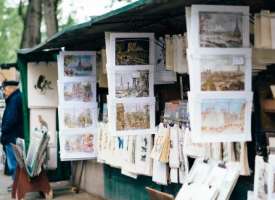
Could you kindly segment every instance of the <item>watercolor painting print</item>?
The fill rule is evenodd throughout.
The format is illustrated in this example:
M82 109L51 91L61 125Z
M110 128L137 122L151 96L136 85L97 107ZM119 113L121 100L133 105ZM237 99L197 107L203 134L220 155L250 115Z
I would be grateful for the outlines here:
M116 38L115 41L115 49L116 57L115 61L116 65L148 65L151 63L149 62L150 56L150 38L143 37L145 38Z
M119 131L123 130L142 129L149 129L150 127L150 105L148 104L143 105L135 104L129 104L117 103L116 106L116 110L117 114L116 116L117 130Z
M60 136L61 144L61 159L62 161L67 160L80 160L91 159L96 157L96 139L94 134L93 131L86 131L88 132L83 132L75 134L71 134L64 133L62 132Z
M30 130L31 130L30 134L31 134L36 131L40 131L42 130L46 131L50 138L49 145L52 146L56 146L57 139L56 136L56 109L40 109L32 108L34 109L30 109Z
M122 99L110 99L110 96L108 96L108 103L111 109L108 109L108 113L110 125L110 131L113 135L118 136L126 135L153 134L155 126L155 103L154 98L148 97L137 99L126 99L128 100Z
M57 66L55 62L45 63L47 62L41 62L37 63L28 63L28 107L30 108L53 107L57 107L58 105L57 82L58 77L57 72Z
M196 5L192 5L191 10L191 30L190 35L192 35L192 39L197 48L242 48L249 47L249 7L245 6L230 6Z
M60 108L60 125L62 130L79 129L83 129L94 128L96 124L97 120L97 111L96 107L88 106L79 106L75 105L70 107L68 106Z
M242 142L251 140L251 119L253 92L236 92L218 93L214 93L210 93L194 94L189 93L188 96L190 104L189 103L190 118L190 122L192 133L192 141L197 143L200 142Z
M63 99L60 101L63 101L63 103L86 103L95 102L96 100L96 82L92 80L84 79L85 80L70 81L66 81L62 83L60 83L61 91L62 89L61 94L63 94Z
M64 51L66 52L61 52L59 58L60 59L59 63L61 67L60 68L60 77L59 79L61 80L65 77L85 77L94 75L96 71L96 56L95 52L77 51L67 51L69 52Z
M204 100L201 104L201 118L202 116L201 131L203 135L208 133L215 134L213 133L220 134L241 133L243 133L245 128L245 123L246 99L220 99L214 100Z
M219 47L223 48L226 47L237 48L242 47L243 42L242 39L243 38L242 34L243 20L242 13L233 13L227 12L229 13L219 12L199 12L199 21L200 27L199 31L200 35L200 47Z
M211 56L209 55L200 59L201 67L200 65L201 75L201 90L204 91L241 91L245 90L245 67L244 62L241 64L234 64L234 59L237 59L236 56L226 55L215 55ZM238 60L245 60L245 56L238 56Z
M149 85L149 76L150 71L148 70L137 70L133 71L115 72L115 87L116 97L120 98L125 97L148 97L150 88ZM150 81L154 81L152 80L150 80Z

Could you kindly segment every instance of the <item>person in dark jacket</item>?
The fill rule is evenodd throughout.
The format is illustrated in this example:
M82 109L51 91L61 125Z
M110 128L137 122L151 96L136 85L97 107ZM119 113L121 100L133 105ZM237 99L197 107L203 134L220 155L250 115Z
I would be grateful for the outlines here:
M6 105L2 119L2 123L1 130L2 131L1 138L1 142L5 150L7 161L7 163L8 167L12 174L13 180L15 177L16 165L16 161L14 153L12 147L11 143L15 144L18 137L23 138L23 119L22 104L22 100L21 93L18 88L18 82L16 81L5 81L2 83L2 87L6 103Z

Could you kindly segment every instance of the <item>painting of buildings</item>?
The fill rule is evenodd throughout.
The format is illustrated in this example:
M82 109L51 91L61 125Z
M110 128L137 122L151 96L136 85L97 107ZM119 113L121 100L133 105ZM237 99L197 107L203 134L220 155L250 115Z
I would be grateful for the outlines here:
M244 133L245 125L245 115L246 101L243 99L218 99L212 100L208 99L201 102L201 130L202 134L217 134Z
M150 54L150 42L149 38L116 38L115 43L115 64L118 65L149 65L150 61L149 62Z
M150 105L146 104L141 105L137 103L124 104L122 103L117 103L116 106L116 127L117 131L129 130L144 129L149 129L150 127Z
M93 115L93 110L89 108L81 107L83 108L71 107L73 108L68 108L64 109L64 122L65 128L87 128L92 127L94 122Z
M242 31L243 23L243 14L234 12L235 13L225 12L199 12L199 35L200 47L214 47L227 48L225 47L232 48L241 48L243 45L243 29Z
M67 102L77 101L78 102L91 102L93 98L92 83L91 81L79 81L77 82L65 82L64 85L64 100Z
M93 66L95 62L94 63L95 56L91 55L64 55L64 75L68 77L75 77L88 76L92 75L93 70L95 70L95 66Z
M94 143L94 138L93 134L89 133L85 134L81 134L79 135L77 134L73 136L67 137L65 139L64 150L68 153L75 153L80 152L93 153L94 151L95 146Z
M211 55L213 56L208 55L200 59L201 81L201 90L204 91L241 91L245 89L245 68L244 64L234 64L233 57L235 56L227 55ZM237 56L244 61L245 58L241 56Z
M116 97L120 98L125 97L148 97L149 95L149 70L135 70L137 71L117 72L116 71L115 78L115 87Z

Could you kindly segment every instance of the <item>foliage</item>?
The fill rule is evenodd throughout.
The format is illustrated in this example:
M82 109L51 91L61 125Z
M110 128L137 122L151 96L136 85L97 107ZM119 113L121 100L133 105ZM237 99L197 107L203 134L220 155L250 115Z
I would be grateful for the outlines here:
M18 50L21 38L21 36L23 28L23 24L21 18L19 17L17 8L6 7L5 4L4 0L0 0L0 45L0 63L9 63L16 62L16 51Z

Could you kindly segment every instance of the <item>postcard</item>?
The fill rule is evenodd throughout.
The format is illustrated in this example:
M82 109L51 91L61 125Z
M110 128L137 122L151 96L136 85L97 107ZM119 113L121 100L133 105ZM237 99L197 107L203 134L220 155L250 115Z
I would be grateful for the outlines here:
M108 110L108 115L110 118L110 130L113 135L130 135L149 134L153 134L155 127L155 98L150 98L132 99L128 100L112 99L108 96L108 103L110 107Z
M53 147L56 147L57 143L56 124L56 109L50 109L52 108L46 109L47 108L43 109L33 108L34 109L30 109L30 134L35 133L33 132L42 130L46 131L50 138L49 145L49 146Z
M63 105L74 103L91 103L96 102L96 82L95 78L90 77L92 78L80 78L58 82L59 84L59 91L60 95L59 96L60 104Z
M53 108L58 106L58 96L57 81L58 77L57 72L57 66L55 62L50 62L48 63L44 62L41 62L37 63L28 63L28 75L28 107L31 108L38 108L47 107L47 108L51 107Z
M194 67L190 68L190 83L191 91L251 91L252 79L251 81L252 73L252 69L251 58L252 54L251 49L222 49L224 50L211 48L209 49L201 49L199 54L198 52L188 50L189 62Z
M95 104L91 105L76 104L69 106L65 106L59 107L59 120L60 130L71 130L88 129L95 128L97 123L97 105Z
M75 160L82 160L91 159L96 157L96 142L95 131L82 131L81 133L71 134L72 133L61 132L60 136L60 147L61 159L62 161Z
M191 10L191 30L190 34L193 36L189 38L193 40L191 44L193 44L195 48L205 47L207 48L211 47L228 48L245 48L249 47L249 6L224 6L202 5L192 5Z
M254 198L257 199L261 200L268 199L268 176L269 178L268 169L268 165L263 159L263 157L257 156L256 156L255 160L255 164L254 183Z
M126 68L117 67L115 72L110 74L110 78L111 78L109 86L109 94L110 96L114 96L117 98L128 98L133 97L131 98L140 97L150 97L154 96L154 87L153 66L140 67L136 66L131 68L131 70L130 71L128 67Z
M226 93L214 93L208 94L204 93L196 95L189 93L189 102L193 102L189 104L190 114L190 118L192 134L192 139L195 142L226 142L251 141L251 117L252 101L253 93L249 92L245 93L228 92Z
M110 33L110 40L111 58L110 60L114 62L109 64L113 65L111 66L128 65L126 66L133 65L154 65L155 60L154 57L154 34L152 33Z
M92 76L96 74L96 53L92 51L64 51L62 52L61 52L58 58L59 78L59 80L63 80L64 78L77 77L87 77Z

